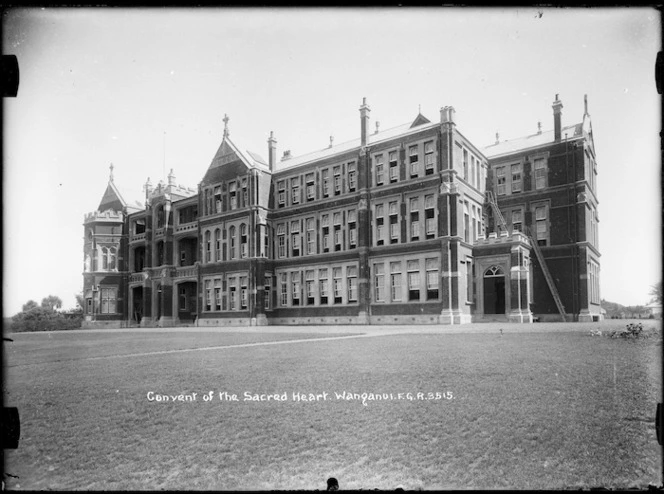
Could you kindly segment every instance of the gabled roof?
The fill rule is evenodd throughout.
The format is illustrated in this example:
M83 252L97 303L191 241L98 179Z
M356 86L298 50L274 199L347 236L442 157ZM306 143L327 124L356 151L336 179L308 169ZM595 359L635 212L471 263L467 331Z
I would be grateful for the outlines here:
M308 164L319 160L348 152L361 147L361 139L357 138L336 145L302 155L283 160L277 164L278 171L290 169L302 165ZM372 145L399 137L403 137L432 128L439 124L430 122L427 118L420 114L418 114L414 121L375 133L367 135L367 145Z
M257 153L238 147L226 134L214 156L202 181L203 185L220 181L223 172L227 171L231 174L235 173L239 175L242 167L249 168L256 168L269 173L269 167L265 160Z
M498 143L487 146L480 151L489 159L499 157L510 154L551 144L555 142L554 134L554 130L548 131L523 137L510 140L505 140ZM583 134L582 124L576 124L562 128L561 132L562 140L564 140L567 133L567 139L580 138Z

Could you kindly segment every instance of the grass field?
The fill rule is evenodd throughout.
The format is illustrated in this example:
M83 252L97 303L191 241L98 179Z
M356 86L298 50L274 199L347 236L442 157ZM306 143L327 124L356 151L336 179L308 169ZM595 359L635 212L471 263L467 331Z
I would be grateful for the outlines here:
M655 406L661 399L661 333L639 342L589 336L587 329L556 331L563 326L537 324L537 332L509 331L516 326L502 324L504 334L489 325L469 325L469 333L418 334L418 328L382 335L376 331L365 338L307 327L265 332L240 330L145 332L77 332L14 334L5 351L5 406L18 406L22 418L19 449L5 451L7 472L18 477L6 479L7 489L110 490L143 489L214 490L325 489L327 477L336 476L342 489L507 489L622 488L662 484L662 462L654 425ZM148 392L168 395L197 393L195 401L148 401ZM385 394L383 400L342 400L335 396L341 392ZM244 393L286 395L287 401L243 401ZM624 328L627 321L608 321L594 325L603 330ZM322 395L318 401L294 401L293 393ZM219 391L238 395L238 401L219 400ZM206 402L202 395L213 390L215 399ZM361 326L350 332L363 333Z

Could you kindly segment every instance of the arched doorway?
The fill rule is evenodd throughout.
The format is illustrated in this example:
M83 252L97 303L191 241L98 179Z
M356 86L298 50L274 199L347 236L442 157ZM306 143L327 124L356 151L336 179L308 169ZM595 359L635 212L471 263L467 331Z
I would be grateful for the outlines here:
M142 317L143 309L143 287L139 286L132 289L132 310L131 319L140 325Z
M499 266L492 266L485 271L483 280L484 310L484 314L505 314L505 275L503 269Z
M157 297L156 304L156 319L157 321L161 318L162 314L162 285L158 283L156 293Z

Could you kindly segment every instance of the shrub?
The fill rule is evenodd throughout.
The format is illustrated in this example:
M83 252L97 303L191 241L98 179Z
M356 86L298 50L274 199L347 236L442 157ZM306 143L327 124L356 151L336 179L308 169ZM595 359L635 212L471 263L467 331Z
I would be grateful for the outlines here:
M611 332L611 338L637 339L638 338L648 338L650 335L646 332L645 334L643 331L643 327L642 323L635 324L631 323L627 325L625 330Z
M81 313L69 313L63 314L48 308L36 306L28 308L28 310L19 313L14 316L6 329L10 332L49 331L67 330L80 328L83 317Z

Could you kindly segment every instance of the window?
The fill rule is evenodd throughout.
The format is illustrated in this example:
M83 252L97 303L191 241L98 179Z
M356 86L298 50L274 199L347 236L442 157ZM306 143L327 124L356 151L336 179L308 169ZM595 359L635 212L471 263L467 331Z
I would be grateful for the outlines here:
M277 236L278 258L286 258L286 243L285 232L286 228L284 223L277 225Z
M321 215L322 239L322 244L323 252L329 252L330 244L329 214Z
M237 295L237 279L234 277L230 277L228 280L229 302L229 310L237 310L238 306Z
M470 157L471 167L470 173L469 182L471 185L475 185L474 183L475 175L476 163L475 158L472 154Z
M287 273L280 273L280 283L281 287L280 306L284 307L288 306L288 292Z
M376 237L376 245L380 246L384 244L384 206L381 204L375 206L376 226L375 239Z
M390 273L391 295L391 301L399 302L402 300L401 287L401 262L390 262Z
M385 280L384 263L375 263L374 266L374 287L375 289L374 293L376 302L385 302Z
M337 195L341 194L342 188L341 171L341 167L336 165L333 169L334 181L334 194Z
M434 149L433 142L429 141L424 144L425 160L424 158L425 164L425 175L432 175L434 172Z
M517 193L522 191L522 164L512 164L511 167L511 175L512 173L511 180L512 184L511 189L512 193Z
M185 286L180 286L179 291L178 289L179 299L179 310L182 311L187 311L188 309L188 302L187 291Z
M215 204L214 211L215 213L219 213L222 212L222 198L221 187L217 185L214 189L214 206Z
M277 183L278 195L278 207L284 207L285 205L286 194L285 193L285 181L282 180Z
M548 229L547 214L547 210L546 206L539 206L535 208L536 232L536 238L539 246L544 246L548 245Z
M383 185L384 181L384 158L382 154L376 155L375 160L375 182L377 186Z
M412 178L417 177L419 173L419 163L418 146L411 146L409 149L409 154L410 176Z
M211 311L212 309L212 281L210 280L206 280L204 281L205 289L205 311Z
M390 232L390 243L395 244L399 242L400 236L400 227L398 219L398 203L395 201L389 203L389 214L390 226L389 224Z
M420 301L420 284L419 261L417 260L407 260L408 280L408 301Z
M272 280L272 276L266 274L264 284L264 308L267 310L271 309L271 296Z
M391 151L388 158L389 160L389 177L390 183L394 183L398 181L399 177L399 172L397 156L397 151Z
M420 225L419 220L419 198L410 198L410 236L412 241L418 240L419 238Z
M319 270L319 285L320 303L324 305L328 304L329 291L328 278L328 269L324 268Z
M206 263L212 262L211 261L211 235L210 231L206 231L205 234L205 259Z
M292 256L296 257L300 255L300 247L301 249L300 242L301 239L300 234L300 221L296 220L291 222L291 244Z
M355 161L347 164L347 174L348 180L347 178L348 190L350 192L354 192L357 186L356 173L356 166Z
M248 277L244 276L240 276L240 309L247 309L248 305Z
M315 198L315 187L314 174L310 173L305 176L306 188L306 195L307 201L313 201Z
M116 314L116 288L101 288L101 314Z
M214 237L215 245L215 254L214 258L215 262L221 261L221 230L219 229L215 229Z
M240 226L240 258L244 258L248 257L248 244L247 225L243 223Z
M356 218L357 214L355 210L351 210L347 212L348 233L348 237L349 249L354 249L357 245L357 231Z
M299 179L299 177L295 177L291 179L291 203L294 204L299 204L300 200Z
M333 275L332 273L333 279L333 288L334 304L341 304L343 301L343 291L342 287L343 283L342 276L342 269L339 267L337 267L332 269Z
M519 231L519 232L523 231L522 225L523 219L523 214L522 210L518 209L520 210L513 210L512 213L512 232Z
M322 178L322 193L323 197L328 197L330 193L330 189L329 170L325 169L326 170L322 170L321 174Z
M357 267L353 266L347 266L347 299L349 303L358 301L357 294Z
M216 311L221 311L222 309L221 296L222 291L221 280L222 279L218 278L214 280L214 300L215 304L214 309Z
M544 158L537 158L534 160L535 182L535 189L544 189L547 185L547 175L546 162Z
M426 238L430 239L435 237L437 233L437 226L435 216L435 199L434 195L425 195L425 216Z
M463 179L468 182L468 151L465 149L463 149Z
M306 221L306 252L308 255L315 254L316 252L315 240L316 240L315 226L315 222L314 218L307 218Z
M234 181L229 183L230 208L232 210L234 210L238 208L237 190L237 183Z
M476 164L476 187L480 190L482 190L481 179L480 181L481 165L481 161L477 159Z
M235 250L236 246L236 231L235 226L231 226L229 229L229 236L230 240L229 255L230 259L234 259L236 258L236 254Z
M468 243L470 242L470 222L469 209L469 205L468 201L464 201L464 234L463 232L465 242Z
M439 296L439 287L438 264L438 258L430 258L425 260L426 275L427 295L427 300L438 300Z
M242 196L242 202L241 207L245 207L249 205L248 190L248 182L247 178L242 178L241 180Z
M334 233L334 239L335 251L341 251L343 247L343 237L341 229L341 213L336 211L333 215Z
M305 273L305 281L306 303L308 305L313 305L315 302L315 289L314 270L306 270Z
M497 167L495 171L496 175L497 191L497 195L506 195L506 187L505 166L500 166L502 167Z

